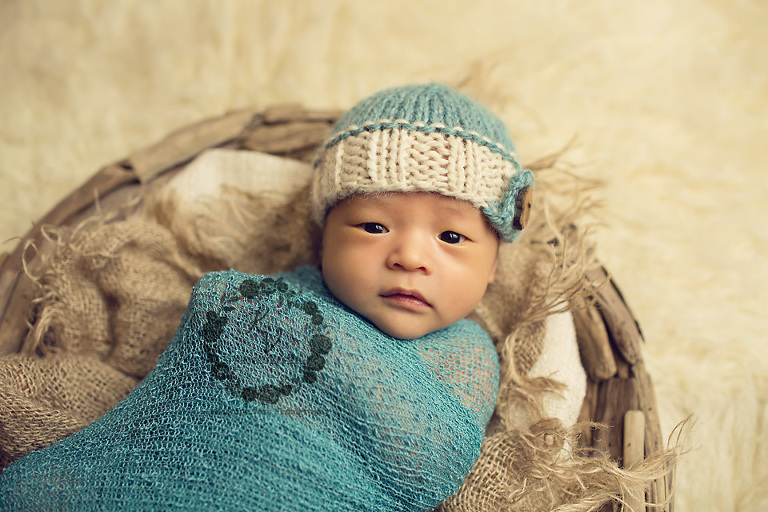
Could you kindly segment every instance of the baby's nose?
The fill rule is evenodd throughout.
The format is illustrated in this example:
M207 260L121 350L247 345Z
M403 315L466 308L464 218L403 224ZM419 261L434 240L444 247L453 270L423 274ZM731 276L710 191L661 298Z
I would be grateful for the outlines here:
M389 255L387 263L390 268L408 271L419 271L427 273L431 270L428 243L415 236L401 236L395 245Z

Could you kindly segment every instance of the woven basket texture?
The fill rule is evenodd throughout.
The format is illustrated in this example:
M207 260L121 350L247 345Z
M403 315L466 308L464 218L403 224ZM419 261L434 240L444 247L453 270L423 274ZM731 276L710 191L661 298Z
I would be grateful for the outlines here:
M103 169L49 212L0 264L0 369L0 467L87 426L129 393L154 365L183 314L192 284L205 272L229 266L249 266L243 255L222 258L213 250L180 240L162 193L163 185L198 155L211 147L257 151L308 162L340 112L278 106L263 110L242 110L185 127L155 144ZM497 412L503 416L507 402L521 397L509 387L520 384L538 356L543 321L548 314L564 306L572 312L588 384L580 420L604 425L600 428L584 423L575 434L544 418L514 436L496 433L486 439L481 457L460 491L443 503L443 510L545 510L563 503L562 492L574 493L572 507L590 495L569 487L574 481L562 480L561 494L546 500L553 475L535 473L559 458L562 443L575 443L574 450L594 449L597 461L614 461L615 473L603 466L569 466L568 471L601 469L604 474L595 480L604 508L621 507L620 498L633 510L641 510L645 499L649 510L669 510L672 481L670 472L652 473L658 478L622 481L623 470L664 453L653 387L643 362L639 327L609 272L596 261L579 225L580 208L557 208L557 186L548 186L546 177L557 161L557 156L527 165L543 177L529 233L502 254L502 263L520 274L491 289L476 315L498 345L508 388L502 385ZM260 200L253 233L271 250L245 271L269 273L313 262L317 240L311 224L290 220L307 217L306 189L277 206ZM240 196L240 207L251 210L257 199ZM543 463L528 467L519 462L533 458ZM529 383L528 398L537 396L533 384ZM244 254L259 248L243 247Z

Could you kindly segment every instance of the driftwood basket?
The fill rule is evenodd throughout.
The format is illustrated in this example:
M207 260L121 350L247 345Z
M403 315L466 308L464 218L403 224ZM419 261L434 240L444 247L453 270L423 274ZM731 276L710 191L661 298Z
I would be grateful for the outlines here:
M28 330L36 321L34 303L39 288L31 278L55 244L45 235L45 226L74 226L95 213L123 206L141 190L159 186L204 150L215 147L259 151L301 160L309 160L341 112L310 110L295 106L278 106L261 111L243 110L183 128L156 144L102 169L48 213L24 238L13 251L0 256L0 355L19 353ZM664 449L652 382L644 366L641 347L642 335L633 315L606 269L590 270L586 277L596 285L592 294L574 298L579 302L573 313L582 361L588 377L587 394L579 419L605 425L605 428L585 428L579 438L580 444L608 454L623 467L630 467ZM671 510L672 475L655 480L645 490L645 503L638 498L625 497L624 503L614 502L612 508L636 511Z

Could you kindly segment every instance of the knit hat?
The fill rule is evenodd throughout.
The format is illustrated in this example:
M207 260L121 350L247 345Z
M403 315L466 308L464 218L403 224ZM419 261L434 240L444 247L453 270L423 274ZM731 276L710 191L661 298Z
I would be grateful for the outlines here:
M433 192L469 202L481 210L502 240L512 242L527 223L532 197L533 174L519 165L514 146L502 121L488 110L461 93L439 83L398 87L381 91L359 102L338 121L316 159L311 198L314 218L321 226L329 209L338 202L353 195L389 192Z

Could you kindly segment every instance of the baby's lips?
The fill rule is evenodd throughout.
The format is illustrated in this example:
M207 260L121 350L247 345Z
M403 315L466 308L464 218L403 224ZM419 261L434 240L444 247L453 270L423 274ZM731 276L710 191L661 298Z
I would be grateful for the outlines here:
M386 297L401 296L410 297L424 303L425 305L430 306L432 305L416 290L410 290L402 288L394 288L382 294L381 293L382 297Z

